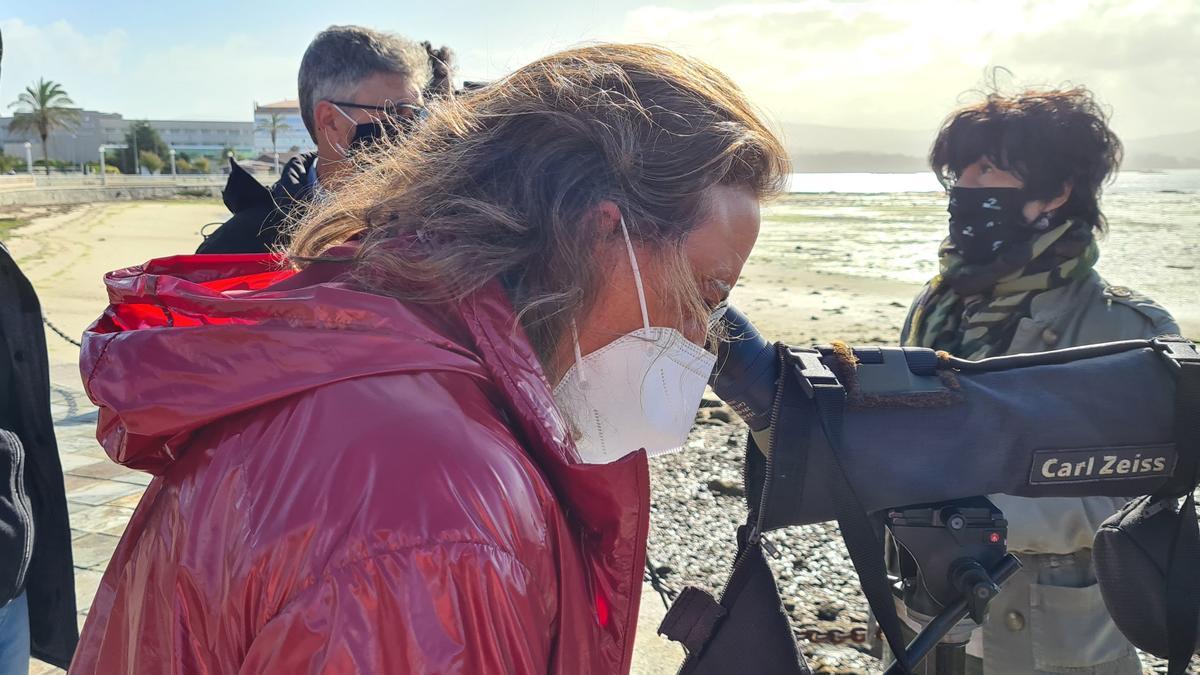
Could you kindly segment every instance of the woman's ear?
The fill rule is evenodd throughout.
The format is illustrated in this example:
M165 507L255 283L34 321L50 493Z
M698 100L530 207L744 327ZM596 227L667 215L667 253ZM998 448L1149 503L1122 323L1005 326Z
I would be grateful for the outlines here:
M1064 184L1062 194L1047 202L1043 211L1048 212L1055 211L1064 205L1070 198L1072 191L1072 184L1068 182Z
M614 234L619 233L622 216L620 209L614 201L610 200L603 200L595 207L595 224L598 229L601 236L606 237Z
M1040 218L1049 214L1061 207L1069 200L1072 190L1072 185L1069 183L1064 184L1062 192L1058 196L1046 201L1031 201L1026 203L1023 208L1023 214L1027 222L1031 224Z

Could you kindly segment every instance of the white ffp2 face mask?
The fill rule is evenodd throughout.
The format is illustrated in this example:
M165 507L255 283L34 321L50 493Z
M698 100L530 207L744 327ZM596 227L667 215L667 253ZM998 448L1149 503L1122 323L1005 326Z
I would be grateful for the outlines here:
M635 279L643 326L592 353L580 356L577 334L575 340L576 363L567 372L554 391L555 400L571 427L583 463L598 464L612 462L643 447L651 457L680 449L693 423L703 392L716 361L715 355L688 340L676 329L650 326L642 281L629 234L622 219L621 225Z

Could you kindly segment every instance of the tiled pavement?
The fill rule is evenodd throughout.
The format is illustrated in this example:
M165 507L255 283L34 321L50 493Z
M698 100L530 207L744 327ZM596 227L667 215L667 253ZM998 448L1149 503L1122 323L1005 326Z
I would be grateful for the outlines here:
M56 385L52 397L52 409L64 478L72 531L78 622L82 625L105 568L149 480L149 475L125 469L109 460L95 439L96 410L82 393ZM30 667L30 675L40 675L64 671L35 660Z

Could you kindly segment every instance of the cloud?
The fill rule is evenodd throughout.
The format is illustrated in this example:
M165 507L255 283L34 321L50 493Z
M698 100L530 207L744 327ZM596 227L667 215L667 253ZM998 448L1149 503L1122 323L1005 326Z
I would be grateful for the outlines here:
M1200 128L1200 32L1200 3L1196 0L902 0L797 0L790 2L735 0L706 10L645 4L598 28L587 12L576 12L574 23L531 23L521 35L510 32L456 42L464 75L493 77L557 49L594 39L655 42L701 57L730 74L771 116L780 121L841 126L910 129L931 133L946 113L981 86L993 65L1011 68L1017 82L1048 85L1070 82L1089 85L1113 110L1118 133L1131 138ZM252 102L295 96L296 67L309 36L232 33L215 39L200 32L175 31L168 37L149 38L142 31L117 29L88 35L66 21L35 25L16 19L4 19L5 60L0 89L0 107L8 104L24 86L42 76L61 82L81 106L122 113L128 117L249 119Z
M297 44L290 50L248 35L232 34L216 44L178 44L143 58L131 59L127 68L129 81L140 86L157 82L156 90L152 94L156 100L146 101L139 106L169 118L251 120L253 115L253 104L256 100L261 103L297 96L296 81L298 68L306 43ZM144 99L144 92L130 89L125 92L124 100Z
M3 78L0 82L0 105L5 107L29 84L41 77L63 83L77 99L78 88L72 89L69 83L100 82L117 77L120 72L120 60L126 44L126 34L119 29L97 36L84 36L63 20L43 26L34 26L17 19L0 20L4 42Z
M1192 95L1200 72L1200 4L1192 0L1128 0L1124 1L1048 0L1002 3L989 1L891 0L809 0L800 2L731 4L698 11L647 5L628 13L624 30L630 39L663 43L709 61L729 73L758 102L777 118L831 125L931 129L970 91L979 88L993 65L1011 68L1018 82L1055 85L1067 81L1090 85L1103 100L1113 104L1127 134L1142 135L1164 129L1189 130L1200 126L1200 97Z
M0 81L0 106L6 106L25 86L41 77L61 83L77 104L90 109L123 114L127 118L251 120L253 103L296 96L296 73L304 43L289 51L250 35L232 34L217 42L184 37L186 33L167 46L141 43L119 29L96 35L84 35L65 20L36 26L15 18L0 21L4 39L3 75Z

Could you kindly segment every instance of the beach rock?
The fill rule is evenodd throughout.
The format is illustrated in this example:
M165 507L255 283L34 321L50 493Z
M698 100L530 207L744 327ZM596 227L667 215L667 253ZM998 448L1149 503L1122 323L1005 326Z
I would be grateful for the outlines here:
M823 621L834 621L838 619L841 611L834 603L824 603L817 608L816 613L817 618Z
M725 478L711 479L707 485L708 489L713 493L720 496L739 497L745 496L745 492L744 488L740 482L730 479Z
M728 424L733 422L737 416L727 407L721 406L723 407L715 407L708 410L708 417L712 420L717 420Z
M907 306L906 305L898 301L894 301L888 304L892 307L900 308L904 308Z

